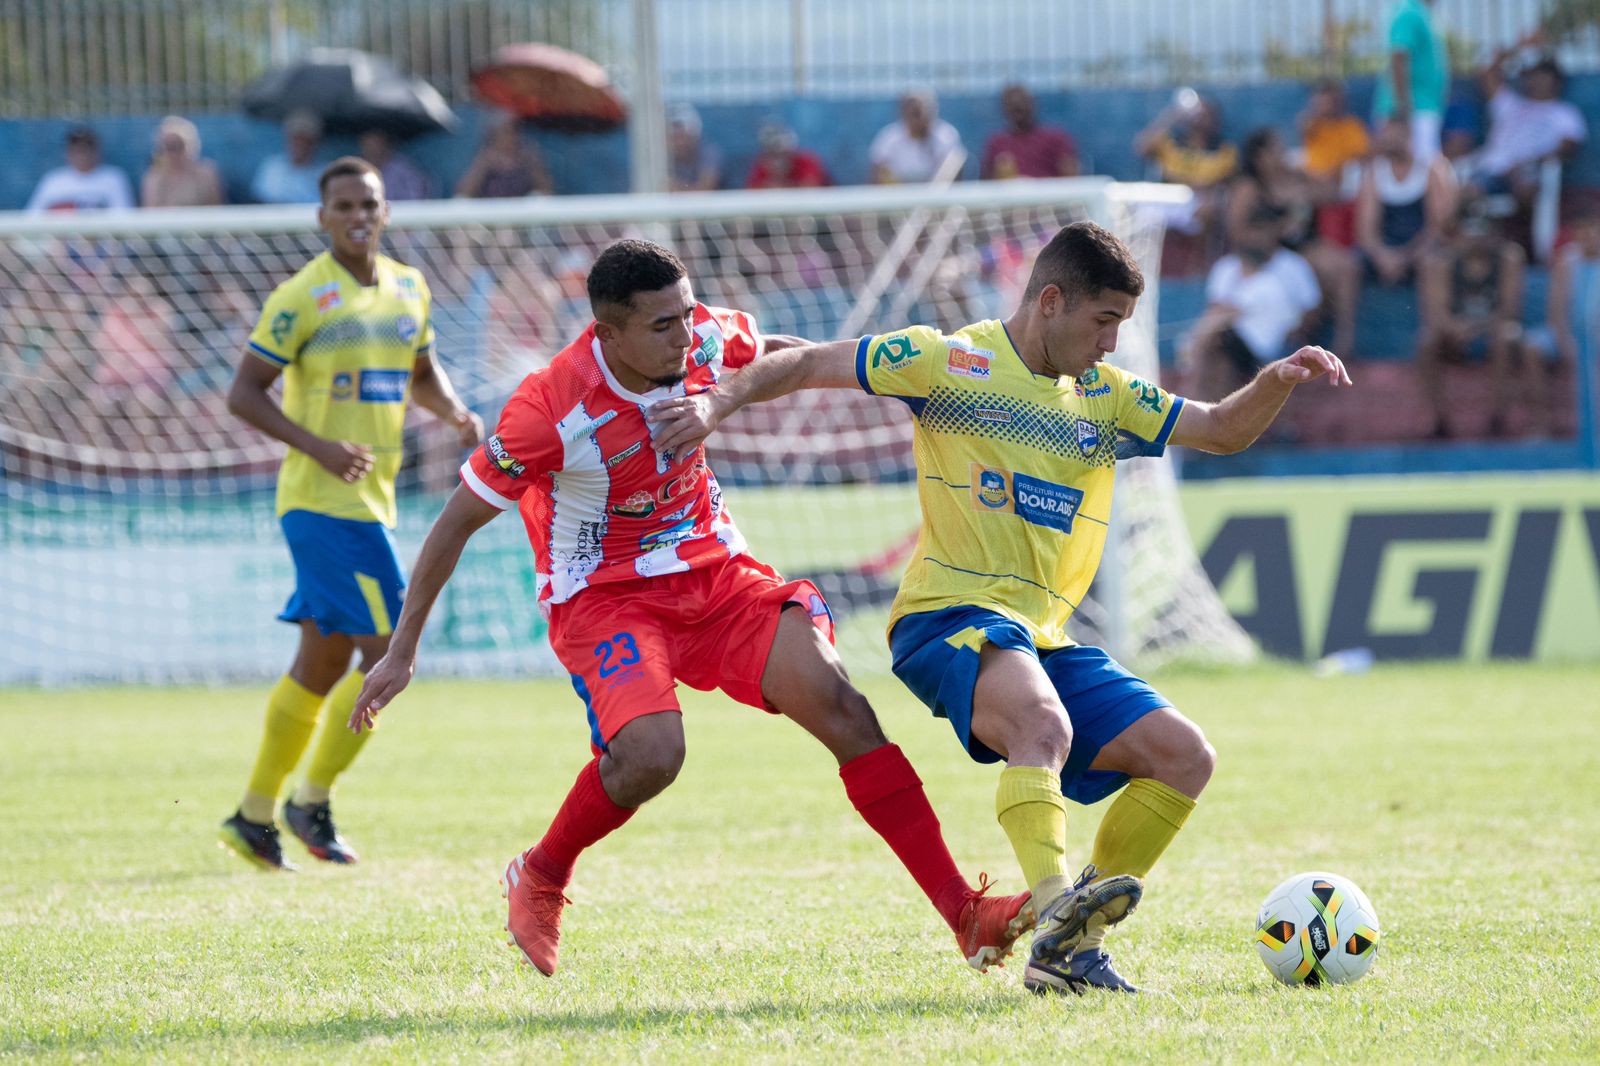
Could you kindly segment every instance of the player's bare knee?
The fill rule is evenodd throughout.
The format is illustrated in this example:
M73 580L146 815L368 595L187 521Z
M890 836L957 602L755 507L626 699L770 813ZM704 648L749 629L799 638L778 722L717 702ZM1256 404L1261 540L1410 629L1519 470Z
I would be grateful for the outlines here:
M1061 707L1043 704L1020 710L1012 716L1007 743L1008 757L1012 762L1028 765L1039 765L1057 769L1064 765L1072 747L1073 733L1069 717Z

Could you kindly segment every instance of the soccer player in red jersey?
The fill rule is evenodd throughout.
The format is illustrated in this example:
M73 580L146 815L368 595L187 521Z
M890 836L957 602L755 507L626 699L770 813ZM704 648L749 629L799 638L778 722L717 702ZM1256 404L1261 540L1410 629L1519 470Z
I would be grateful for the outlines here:
M888 743L867 700L852 687L832 646L832 616L815 585L787 580L749 555L700 446L682 455L655 450L645 412L654 401L713 390L721 374L758 360L766 349L801 344L797 338L763 337L748 314L698 304L682 263L667 249L646 241L624 239L599 255L586 282L596 321L544 369L526 378L506 405L495 432L461 469L462 482L428 533L386 655L370 672L349 721L358 733L409 683L425 619L471 535L503 510L520 509L536 554L538 600L549 619L552 644L587 711L595 759L585 767L541 841L511 861L505 872L511 942L545 975L555 972L564 895L580 853L622 825L677 777L686 749L675 683L723 691L742 703L788 716L823 743L838 760L846 794L866 822L884 838L955 933L964 958L980 971L1002 958L1033 922L1028 893L999 899L972 888L956 868L916 774L897 746Z

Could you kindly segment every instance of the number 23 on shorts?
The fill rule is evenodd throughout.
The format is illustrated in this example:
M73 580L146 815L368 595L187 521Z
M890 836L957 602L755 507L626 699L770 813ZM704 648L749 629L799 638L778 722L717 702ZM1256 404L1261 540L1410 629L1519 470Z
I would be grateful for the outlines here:
M626 632L618 632L609 639L601 642L594 647L594 655L601 660L597 675L603 679L608 677L623 667L634 665L640 662L640 655L633 636Z

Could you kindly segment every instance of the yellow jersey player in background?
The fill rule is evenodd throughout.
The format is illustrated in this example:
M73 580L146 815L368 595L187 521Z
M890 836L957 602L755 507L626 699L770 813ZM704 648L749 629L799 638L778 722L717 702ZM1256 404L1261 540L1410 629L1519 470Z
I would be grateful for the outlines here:
M1143 879L1185 822L1212 773L1216 754L1197 725L1099 648L1074 645L1065 627L1098 568L1109 525L1115 464L1120 451L1154 453L1169 443L1220 453L1242 451L1269 426L1295 386L1326 375L1332 385L1351 384L1340 359L1319 347L1306 347L1264 368L1250 384L1215 404L1186 401L1103 360L1116 348L1118 329L1132 314L1145 282L1127 248L1109 231L1087 222L1064 227L1039 254L1019 308L1008 320L978 322L947 336L928 326L775 353L732 376L716 392L664 401L652 409L658 449L689 448L740 406L806 388L854 388L902 400L911 408L923 527L890 614L893 672L938 716L946 718L974 761L1003 762L995 809L1030 885L1036 930L1024 982L1033 991L1136 990L1112 968L1102 938L1140 901ZM1088 805L1121 790L1100 824L1088 866L1074 883L1066 857L1067 798Z
M403 425L409 399L455 427L462 448L476 445L482 437L482 421L459 401L434 357L429 290L419 271L378 254L390 211L378 169L360 158L345 157L331 163L320 176L319 224L331 246L271 293L227 397L230 412L289 446L277 482L276 510L296 568L296 587L279 619L298 625L301 636L294 662L270 693L262 742L239 810L222 824L221 841L240 855L266 868L294 869L284 858L273 814L282 784L301 758L320 717L324 724L304 780L284 806L284 819L316 859L349 864L357 858L335 829L328 803L336 777L351 763L367 737L344 728L369 666L384 655L405 583L390 530L396 522L395 481L401 463ZM285 378L281 406L268 393L280 373Z

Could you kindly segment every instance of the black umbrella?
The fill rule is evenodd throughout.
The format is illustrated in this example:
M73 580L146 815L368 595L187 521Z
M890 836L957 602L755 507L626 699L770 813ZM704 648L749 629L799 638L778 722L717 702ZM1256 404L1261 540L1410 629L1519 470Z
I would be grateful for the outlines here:
M311 49L305 58L265 74L245 89L242 101L245 112L256 117L280 121L295 111L309 111L320 116L329 131L354 133L377 127L399 137L454 128L458 120L440 94L424 80L399 72L388 60L355 49Z

